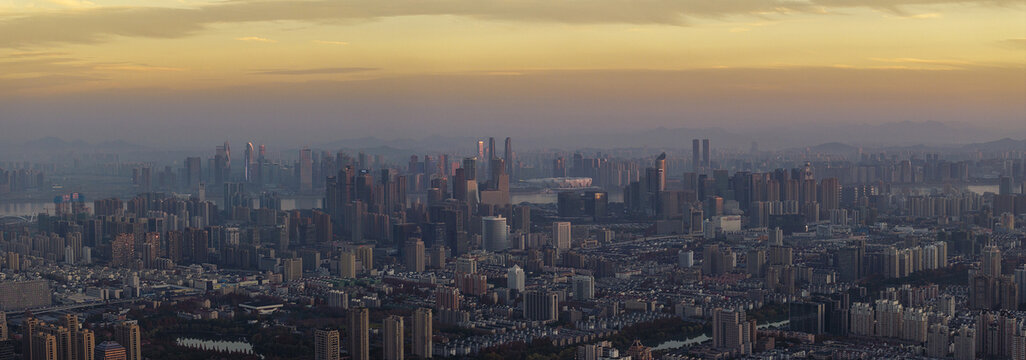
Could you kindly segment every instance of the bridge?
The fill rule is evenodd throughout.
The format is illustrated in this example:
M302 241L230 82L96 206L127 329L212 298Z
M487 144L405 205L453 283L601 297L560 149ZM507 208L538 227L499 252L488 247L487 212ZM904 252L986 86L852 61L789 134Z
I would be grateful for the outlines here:
M5 215L0 217L0 225L16 224L21 223L28 223L36 221L36 215Z
M16 311L5 311L8 318L19 317L29 312L35 315L55 312L59 312L78 309L120 304L133 302L139 300L137 297L132 299L124 299L96 302L92 302L77 304L73 304L54 306L41 308L20 310Z

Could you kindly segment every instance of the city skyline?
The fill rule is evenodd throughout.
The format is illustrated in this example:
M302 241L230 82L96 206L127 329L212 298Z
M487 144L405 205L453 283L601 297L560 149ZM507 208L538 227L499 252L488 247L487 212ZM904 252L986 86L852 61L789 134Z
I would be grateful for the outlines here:
M0 360L369 359L589 360L854 359L1026 359L1026 0L0 0Z

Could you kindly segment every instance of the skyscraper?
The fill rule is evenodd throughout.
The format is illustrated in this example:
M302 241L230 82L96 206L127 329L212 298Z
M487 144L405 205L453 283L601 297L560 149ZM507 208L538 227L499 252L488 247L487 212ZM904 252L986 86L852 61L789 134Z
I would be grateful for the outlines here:
M523 306L524 318L537 321L555 321L558 317L558 311L559 305L558 296L555 292L533 291L529 291L525 293Z
M126 360L142 360L141 349L140 329L137 322L133 321L124 321L115 326L115 340L120 344L126 348Z
M507 270L507 287L511 290L516 290L522 292L525 290L525 272L517 265L515 265Z
M702 139L702 163L704 168L709 168L711 164L710 163L710 144L709 139Z
M552 245L558 250L566 250L571 248L571 222L562 221L560 222L553 222L552 227Z
M303 148L300 155L299 172L299 191L308 191L312 190L313 182L313 169L312 154L310 148Z
M490 160L497 158L497 155L495 149L495 141L494 137L489 137L488 141L488 145L486 157L490 166Z
M201 159L198 157L187 157L185 160L185 167L184 182L189 189L195 189L202 181Z
M573 283L574 299L581 301L587 301L594 298L594 277L587 275L575 275L573 278Z
M692 171L697 172L702 166L701 158L700 141L699 139L693 139L692 144Z
M514 154L512 149L511 138L507 137L505 140L505 151L504 155L505 169L506 174L512 176L514 175Z
M383 321L384 333L383 344L384 360L404 360L404 332L403 317L396 315L387 316Z
M428 308L418 308L413 315L413 328L412 355L422 358L431 358L433 353L432 311Z
M114 341L106 341L101 343L95 347L95 360L127 360L127 350L121 345Z
M980 259L980 268L983 274L987 276L1001 276L1001 250L996 246L990 245L983 248Z
M323 330L319 329L314 331L315 355L315 360L340 360L340 339L338 330Z
M349 311L348 316L349 348L350 358L356 360L369 360L369 313L367 308L354 308Z
M751 354L756 334L756 325L755 320L746 320L746 313L742 310L720 309L715 309L713 313L713 347L729 351L732 355L737 356Z
M425 269L425 246L422 240L416 238L412 238L405 244L404 259L404 263L407 271L416 272L423 272Z
M482 246L485 251L496 252L503 251L509 248L508 233L505 218L492 216L487 216L482 218Z
M245 182L253 182L254 168L256 164L256 153L252 142L247 142L246 147L244 154L244 178Z
M654 163L657 175L656 183L656 187L655 191L666 191L666 153L662 152L656 159Z

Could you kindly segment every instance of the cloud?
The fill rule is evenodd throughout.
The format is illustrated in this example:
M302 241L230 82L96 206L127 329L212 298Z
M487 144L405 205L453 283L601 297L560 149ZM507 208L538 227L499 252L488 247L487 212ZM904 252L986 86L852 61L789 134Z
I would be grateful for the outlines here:
M254 42L275 43L278 41L270 39L259 37L251 36L249 37L244 37L236 38L236 40L243 41Z
M99 70L131 71L138 72L178 72L185 71L188 69L177 67L149 66L150 65L131 65L128 64L124 65L99 65L94 67L94 69Z
M62 6L70 8L79 8L92 7L96 5L96 4L90 1L78 0L49 0L51 3Z
M313 42L315 43L329 45L334 45L341 46L348 45L350 44L348 42L338 41L336 41L314 40Z
M536 0L507 1L503 0L354 0L348 1L326 0L235 0L208 4L193 8L126 7L100 7L24 14L0 19L0 47L24 47L50 43L96 43L117 36L160 38L177 38L193 35L214 24L273 21L343 22L368 21L388 17L446 15L504 21L572 23L600 23L686 25L688 18L720 18L732 15L752 15L763 17L768 14L821 13L832 7L872 7L900 13L903 5L970 3L989 5L1014 5L1022 2L1014 0L810 0L805 1L783 0L750 1L744 0L650 0L641 5L632 0L580 0L576 1ZM74 31L54 31L54 29L74 29Z
M1009 38L1011 39L1006 39L999 42L999 44L1003 46L1008 48L1022 50L1026 50L1026 38Z
M300 75L323 74L341 74L374 71L379 70L378 68L362 67L337 67L333 68L324 68L302 69L271 69L254 72L254 74L271 75Z
M945 68L960 68L977 64L968 61L947 59L932 59L910 58L877 58L869 58L869 60L881 62L900 64L909 64L931 66ZM909 68L914 68L912 67L905 66Z

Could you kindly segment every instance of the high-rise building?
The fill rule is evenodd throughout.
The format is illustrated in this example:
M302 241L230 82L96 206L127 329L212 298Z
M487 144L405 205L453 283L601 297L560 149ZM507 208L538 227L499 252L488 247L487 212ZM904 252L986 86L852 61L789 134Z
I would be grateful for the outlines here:
M1026 263L1019 268L1015 269L1014 275L1014 279L1018 292L1019 304L1026 303Z
M709 139L702 139L702 159L703 167L707 169L711 166L710 159L710 143Z
M244 178L246 182L252 182L254 179L254 175L256 163L256 155L254 147L252 142L248 142L244 155Z
M17 360L18 358L15 354L15 346L18 341L12 340L0 340L0 360Z
M954 358L957 360L975 360L977 351L976 342L976 331L968 327L968 325L964 325L955 333L954 344Z
M901 338L903 326L902 316L903 312L903 307L897 300L878 299L875 303L875 307L874 311L876 319L876 329L875 334L880 337L895 338Z
M509 248L508 233L506 219L500 216L486 216L482 218L482 246L484 250L492 252L498 252L503 251Z
M655 160L655 164L654 164L656 172L655 187L654 191L666 191L666 153L662 152Z
M345 278L356 278L356 261L357 259L355 254L351 252L341 252L339 256L339 260L338 264L339 268L338 273L339 276Z
M111 267L127 267L132 264L135 257L134 235L130 234L118 234L111 244Z
M282 281L288 282L293 281L297 281L301 279L303 275L303 263L302 258L287 258L282 260Z
M346 292L339 290L329 290L326 295L326 301L328 305L333 308L348 309L348 295Z
M927 341L926 355L932 358L946 358L948 355L950 346L949 331L948 327L945 325L937 323L929 326Z
M432 311L428 308L419 308L413 312L413 328L412 355L421 358L431 358L433 355L433 341L432 318Z
M747 272L754 277L763 277L766 264L766 252L762 249L756 249L752 248L747 252L746 257Z
M386 360L404 360L404 332L403 317L396 315L387 316L383 321L384 332L383 345L383 358Z
M0 310L0 341L4 341L10 339L9 332L8 334L9 329L7 324L6 313Z
M571 222L561 221L558 222L553 222L552 227L552 246L561 251L571 249Z
M29 350L26 357L27 360L59 360L58 340L54 335L43 332L38 332L31 335L30 337L23 340L23 347L28 344Z
M300 155L299 172L299 191L311 191L313 187L313 167L312 154L310 148L303 148Z
M460 292L457 288L445 286L436 288L435 293L435 305L438 310L459 310L460 306Z
M505 138L505 149L504 160L506 168L506 174L513 176L514 175L514 164L515 160L510 137Z
M247 205L245 193L245 187L243 183L233 182L224 182L224 203L223 205L227 214L232 214L235 207L246 207Z
M363 271L368 272L373 269L373 253L374 247L365 245L363 246L359 246L355 248L355 254L361 265Z
M315 360L340 360L340 338L338 330L323 330L319 329L314 331L314 342L315 346L314 350Z
M756 324L755 320L747 320L744 310L735 310L718 308L714 310L712 323L713 329L713 347L715 348L729 351L733 356L739 356L751 354L756 338Z
M350 358L356 360L369 360L369 313L367 308L355 308L350 310L348 314L349 349Z
M559 304L557 292L529 291L524 294L523 310L525 318L529 320L542 321L554 321L558 319L558 310Z
M127 350L121 345L114 341L105 341L95 347L95 360L127 360Z
M525 283L526 277L524 271L517 265L515 265L507 270L507 286L510 290L514 290L522 292L525 290Z
M416 238L412 238L405 244L404 259L404 264L407 271L416 272L423 272L425 269L425 249L424 242Z
M823 334L826 330L825 322L826 316L825 307L823 303L813 302L794 302L789 304L789 322L791 330L803 332L815 335Z
M125 321L116 325L114 337L118 343L125 347L126 351L126 360L142 360L141 347L141 332L137 322L135 321Z
M996 246L990 245L983 248L980 258L980 268L983 274L989 276L1001 276L1001 250Z
M700 139L693 139L692 144L692 171L697 172L702 166L700 148Z
M594 299L595 283L594 277L587 275L575 275L573 278L573 290L575 299L581 301L586 301Z

